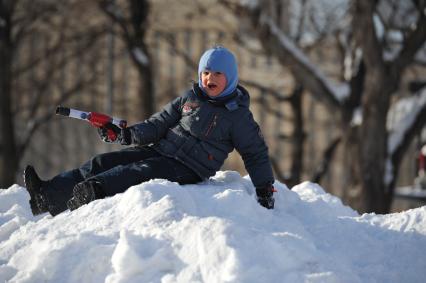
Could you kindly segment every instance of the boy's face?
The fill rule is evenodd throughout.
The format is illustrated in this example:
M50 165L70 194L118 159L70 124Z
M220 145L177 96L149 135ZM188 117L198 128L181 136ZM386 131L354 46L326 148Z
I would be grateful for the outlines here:
M225 88L227 83L226 77L224 73L206 70L201 73L201 77L202 85L207 94L212 97L215 97L221 94Z

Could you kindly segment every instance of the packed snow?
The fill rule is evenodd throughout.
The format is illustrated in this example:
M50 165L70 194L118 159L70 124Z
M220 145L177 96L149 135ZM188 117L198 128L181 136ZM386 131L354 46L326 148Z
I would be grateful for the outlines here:
M324 192L319 185L307 182L290 189L276 181L276 206L274 210L268 210L258 205L250 179L231 171L223 171L202 184L182 186L165 180L153 180L130 188L124 193L102 200L95 201L72 212L67 211L55 217L46 214L33 218L28 204L29 196L24 188L16 185L0 192L0 282L347 282L424 282L426 275L426 206L401 213L385 215L366 214L361 215L341 203L340 199Z

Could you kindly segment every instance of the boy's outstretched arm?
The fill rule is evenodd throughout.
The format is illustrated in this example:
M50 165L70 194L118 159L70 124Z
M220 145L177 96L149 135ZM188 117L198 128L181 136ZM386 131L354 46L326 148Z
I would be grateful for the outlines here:
M233 144L242 157L246 168L255 187L258 201L261 205L269 209L274 208L274 201L273 194L274 190L273 186L274 180L272 169L268 154L268 149L260 129L256 122L254 120L252 114L248 111L234 124L232 134Z
M166 134L167 130L177 123L181 117L181 109L182 97L178 97L173 100L166 105L162 110L154 114L148 119L140 123L131 126L127 128L129 132L131 144L144 145L151 143L157 142Z

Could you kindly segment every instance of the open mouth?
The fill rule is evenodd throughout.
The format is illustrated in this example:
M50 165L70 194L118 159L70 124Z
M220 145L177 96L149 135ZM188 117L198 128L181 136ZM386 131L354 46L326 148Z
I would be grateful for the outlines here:
M216 87L217 89L217 85L213 83L208 83L207 86L209 89L214 90Z

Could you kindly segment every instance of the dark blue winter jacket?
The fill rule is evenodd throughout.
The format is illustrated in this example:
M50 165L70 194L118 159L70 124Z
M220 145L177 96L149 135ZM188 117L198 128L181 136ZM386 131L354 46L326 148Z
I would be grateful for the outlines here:
M178 160L193 170L203 179L213 176L220 169L228 155L235 148L243 158L244 163L253 183L258 189L273 183L274 179L268 154L268 150L261 132L249 109L249 94L243 87L238 86L237 91L223 100L213 100L207 96L199 89L198 85L194 84L193 89L169 103L162 110L143 122L129 127L133 144L142 145L152 144L151 146L161 154Z

